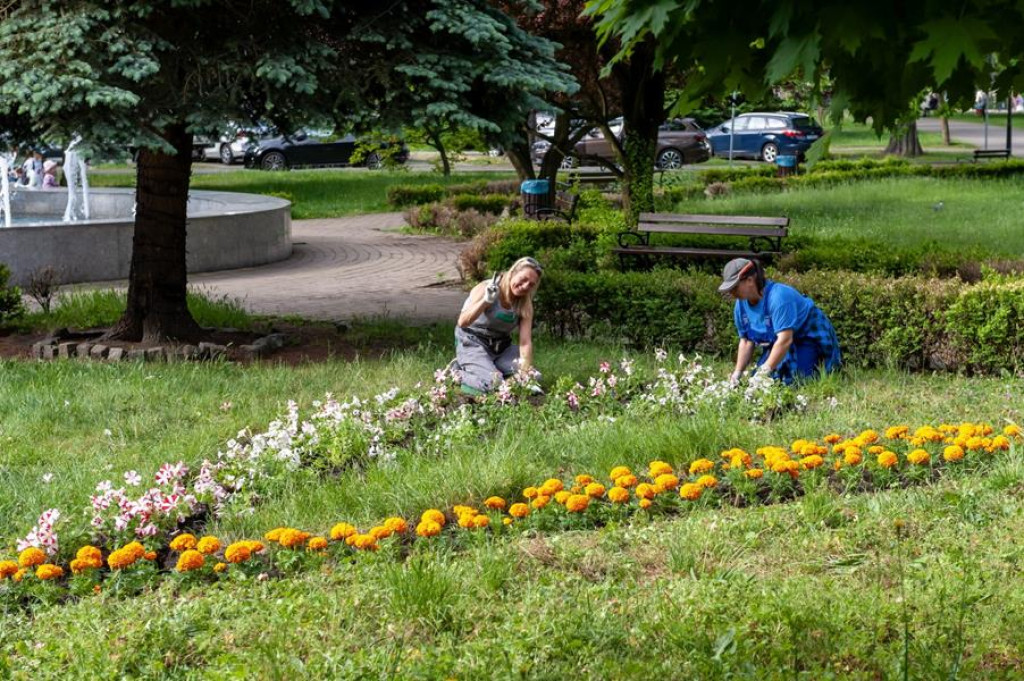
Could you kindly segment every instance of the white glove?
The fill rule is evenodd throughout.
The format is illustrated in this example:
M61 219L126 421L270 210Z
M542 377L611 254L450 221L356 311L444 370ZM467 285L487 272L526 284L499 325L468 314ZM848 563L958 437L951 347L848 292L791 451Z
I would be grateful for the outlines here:
M767 364L761 364L755 372L755 376L770 376L773 372L768 366Z
M499 289L497 282L492 280L485 289L484 300L488 305L493 304L498 299Z
M740 382L741 372L734 372L729 376L729 383L731 387L737 387Z

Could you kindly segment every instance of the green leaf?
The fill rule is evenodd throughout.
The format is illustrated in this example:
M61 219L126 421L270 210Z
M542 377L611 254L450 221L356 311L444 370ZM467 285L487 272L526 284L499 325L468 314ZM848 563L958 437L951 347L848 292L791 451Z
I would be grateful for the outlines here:
M926 34L925 38L915 43L908 61L930 61L937 83L943 83L950 77L962 57L976 69L984 66L986 51L982 45L996 42L997 38L993 30L985 23L974 17L945 17L922 24L921 28Z

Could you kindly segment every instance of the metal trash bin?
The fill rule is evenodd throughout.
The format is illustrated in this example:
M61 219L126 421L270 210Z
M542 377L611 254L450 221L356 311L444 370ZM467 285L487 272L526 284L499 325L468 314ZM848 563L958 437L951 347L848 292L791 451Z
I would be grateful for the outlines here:
M523 212L528 217L538 218L538 209L551 207L550 184L548 180L544 179L537 180L526 180L521 183L521 193L523 205Z
M778 177L784 177L796 174L798 163L798 157L794 155L779 155L776 159L777 170L776 175Z

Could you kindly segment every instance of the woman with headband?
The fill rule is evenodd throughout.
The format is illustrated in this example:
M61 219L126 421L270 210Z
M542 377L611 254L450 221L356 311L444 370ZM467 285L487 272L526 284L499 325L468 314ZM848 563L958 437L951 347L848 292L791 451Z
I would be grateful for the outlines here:
M731 383L736 384L752 360L755 348L762 347L762 353L757 361L758 373L766 372L788 384L797 378L809 377L819 371L827 373L838 369L841 364L841 354L835 331L829 319L812 300L788 285L765 279L764 269L757 260L738 258L725 264L720 292L730 294L734 300L734 321L739 338L735 367L730 377Z

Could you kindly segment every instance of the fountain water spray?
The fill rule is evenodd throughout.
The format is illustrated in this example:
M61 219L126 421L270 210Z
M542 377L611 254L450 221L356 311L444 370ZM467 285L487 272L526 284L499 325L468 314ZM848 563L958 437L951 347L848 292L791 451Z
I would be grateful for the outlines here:
M12 162L16 159L16 155L0 154L0 214L3 220L3 226L10 227L11 223L10 192L9 172Z
M65 153L64 166L64 172L68 187L68 200L63 219L64 222L72 222L81 219L88 220L90 216L87 171L87 167L85 162L74 148L82 140L77 136L68 147Z

